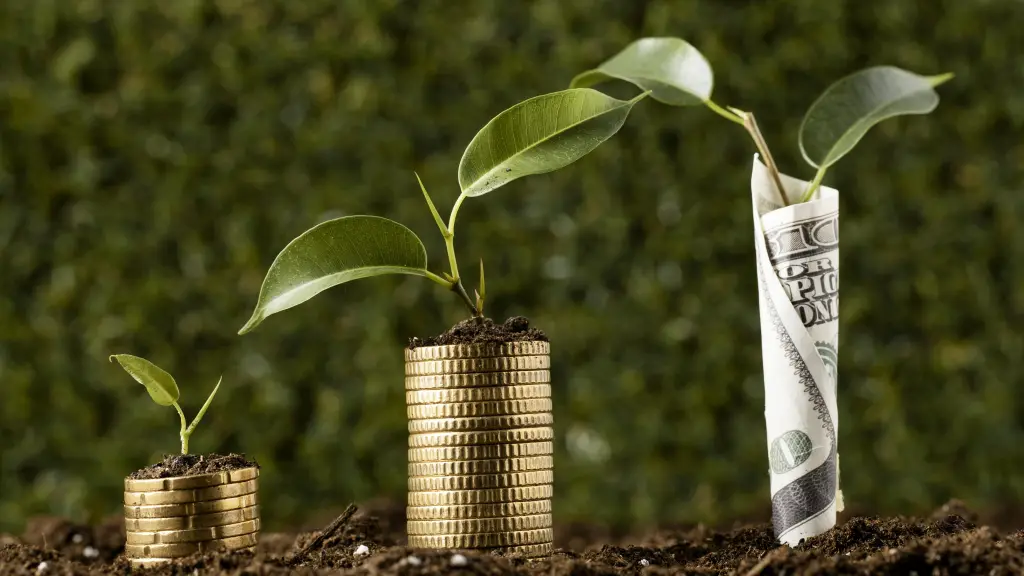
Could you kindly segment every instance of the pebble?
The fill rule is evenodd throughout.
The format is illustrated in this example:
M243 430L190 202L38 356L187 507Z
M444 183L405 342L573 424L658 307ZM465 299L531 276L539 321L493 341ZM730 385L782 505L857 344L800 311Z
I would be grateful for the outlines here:
M408 564L414 566L418 566L422 564L422 560L420 559L416 556L410 556L406 559Z
M72 542L76 544L79 544L83 542L84 538L81 534L80 534L75 533L72 537Z
M454 554L451 558L450 562L452 566L460 567L468 565L468 559L464 555L460 554Z
M359 557L364 556L369 554L369 548L365 545L359 545L353 553L353 556Z
M649 560L645 559L641 559L640 561L640 565L646 567L650 565L650 564Z
M86 546L83 551L83 556L90 559L95 558L99 556L99 551L95 548L91 546Z
M47 571L49 567L47 561L43 561L38 564L37 569L37 573L43 573Z

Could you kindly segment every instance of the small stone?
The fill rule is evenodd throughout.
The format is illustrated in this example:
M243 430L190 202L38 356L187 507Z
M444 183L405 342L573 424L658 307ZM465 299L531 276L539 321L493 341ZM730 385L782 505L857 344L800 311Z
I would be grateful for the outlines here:
M37 569L37 573L41 574L46 572L47 571L49 567L47 561L43 561L38 564Z
M450 562L452 566L460 567L468 565L468 559L464 555L460 554L454 554L451 558Z
M641 559L640 561L640 565L644 567L646 567L650 565L650 564L649 560L645 559Z
M86 546L83 551L83 556L91 559L99 557L99 551L95 548L91 546Z
M422 564L422 560L420 559L416 556L409 556L406 560L408 564L414 566L418 566Z
M368 555L370 551L366 545L359 545L353 553L353 557L354 556L358 557Z
M81 534L75 533L72 537L72 542L75 544L79 544L83 542L84 538Z

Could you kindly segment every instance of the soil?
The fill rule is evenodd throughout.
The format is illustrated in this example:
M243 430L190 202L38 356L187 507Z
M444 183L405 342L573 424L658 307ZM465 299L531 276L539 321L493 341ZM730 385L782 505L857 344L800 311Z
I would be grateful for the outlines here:
M999 533L994 527L976 525L972 513L955 500L926 518L860 516L847 519L830 532L793 548L776 544L769 523L749 525L719 532L702 526L656 532L647 536L623 538L599 529L574 526L571 534L562 527L555 532L558 547L573 541L572 549L561 548L549 559L529 560L490 553L412 550L402 546L404 526L397 519L403 509L400 505L378 503L332 522L329 530L295 534L263 533L257 552L197 555L139 573L155 575L310 575L392 575L435 574L552 576L557 575L669 574L761 576L836 574L881 575L1003 575L1024 573L1024 531ZM57 519L34 520L21 538L0 535L0 574L15 576L129 574L128 562L118 557L124 542L117 518L92 528ZM354 555L359 546L366 546L366 554Z
M548 341L548 337L541 330L530 327L530 322L526 317L517 316L508 318L503 324L496 324L491 318L472 318L461 321L441 335L421 339L417 338L410 339L409 348L413 349L422 346L431 346L461 344L496 343L504 343L526 341Z
M162 461L133 472L128 478L135 479L151 479L189 476L254 467L258 467L257 463L248 459L242 454L233 453L225 455L213 453L204 455L190 454L171 454L165 455Z

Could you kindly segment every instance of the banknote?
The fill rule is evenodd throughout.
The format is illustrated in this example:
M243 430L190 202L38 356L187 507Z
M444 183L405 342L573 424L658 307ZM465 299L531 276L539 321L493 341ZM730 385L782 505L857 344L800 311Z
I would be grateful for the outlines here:
M826 532L835 525L836 512L842 510L842 497L839 489L837 387L839 273L838 190L822 186L808 203L798 202L810 183L784 175L780 176L789 205L784 207L771 174L755 154L751 182L758 280L765 397L765 413L774 533L781 542L795 546L800 540Z

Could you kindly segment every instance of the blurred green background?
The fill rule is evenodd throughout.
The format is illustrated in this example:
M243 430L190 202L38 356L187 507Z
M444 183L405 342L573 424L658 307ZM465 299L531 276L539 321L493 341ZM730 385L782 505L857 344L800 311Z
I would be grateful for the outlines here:
M267 322L246 338L234 335L252 311L264 272L286 242L320 220L365 212L398 219L424 237L436 272L443 270L444 248L412 175L418 170L445 214L458 194L456 170L464 146L493 115L527 97L564 88L575 74L604 60L641 35L685 37L703 51L717 71L716 101L755 111L784 173L810 178L795 141L803 111L830 82L861 67L886 63L928 74L955 71L934 114L880 124L825 180L842 191L842 261L840 451L848 507L875 512L921 513L955 495L981 511L1024 504L1024 365L1024 142L1023 4L1017 0L895 0L886 2L622 0L451 1L345 0L40 0L0 2L0 530L19 530L28 516L48 512L87 521L119 510L123 476L177 448L177 416L155 404L106 355L122 351L148 357L177 376L187 414L194 413L222 372L226 383L192 441L194 452L243 450L263 465L264 517L270 530L291 527L318 510L378 496L405 498L406 430L401 349L409 337L440 333L465 314L457 298L420 277L380 278L343 286ZM623 526L768 516L769 506L760 345L748 185L753 147L741 129L702 109L669 108L649 100L638 105L619 134L585 159L560 172L524 179L463 206L457 247L464 269L485 257L492 315L527 315L553 339L557 446L556 513L560 521L577 520Z

